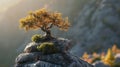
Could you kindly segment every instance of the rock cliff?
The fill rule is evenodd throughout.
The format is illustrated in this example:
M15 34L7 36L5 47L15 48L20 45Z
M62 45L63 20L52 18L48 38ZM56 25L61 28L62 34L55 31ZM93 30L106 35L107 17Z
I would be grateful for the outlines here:
M75 19L76 24L74 26L71 30L73 32L67 32L75 35L73 38L79 43L77 44L81 46L78 47L79 48L81 47L85 49L85 51L93 52L94 51L102 51L109 47L111 47L113 44L120 44L120 25L119 27L120 23L119 24L120 20L120 0L92 0L89 4L85 6L83 10L80 12L78 18ZM76 52L77 53L79 53L78 50L76 50ZM78 48L76 47L73 51ZM119 45L118 46L120 47Z
M68 50L70 45L71 44L69 40L62 38L56 38L47 42L51 42L55 43L55 47L52 49L57 48L57 51L59 52L53 53L48 53L50 54L46 53L42 53L44 52L38 50L37 46L42 45L42 42L38 43L32 42L28 44L24 50L24 52L19 55L18 54L18 58L17 56L15 63L16 61L15 67L93 67L93 66L84 61L79 58L75 56L68 52L70 51ZM48 47L47 49L47 52L51 52L51 49L50 51Z

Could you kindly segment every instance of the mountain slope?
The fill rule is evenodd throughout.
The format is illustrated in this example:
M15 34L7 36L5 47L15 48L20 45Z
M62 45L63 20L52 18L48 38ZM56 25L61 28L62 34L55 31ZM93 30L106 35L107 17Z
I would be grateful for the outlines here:
M78 47L74 49L80 48L80 47L89 52L97 51L100 52L106 50L106 48L110 47L114 44L117 44L120 48L120 33L119 29L120 31L120 25L119 27L120 23L119 24L120 20L120 1L118 0L92 0L91 3L86 6L85 7L80 13L77 19L76 18L76 23L77 23L74 28L70 31L73 31L74 36L75 34L74 39L79 43L79 47ZM76 52L79 56L78 52L79 53L78 51L73 51Z

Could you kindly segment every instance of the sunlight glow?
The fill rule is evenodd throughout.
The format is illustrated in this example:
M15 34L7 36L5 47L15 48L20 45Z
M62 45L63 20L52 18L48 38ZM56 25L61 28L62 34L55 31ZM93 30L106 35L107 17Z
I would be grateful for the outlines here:
M0 3L0 13L6 11L7 9L8 8L13 5L19 2L21 0L1 0Z

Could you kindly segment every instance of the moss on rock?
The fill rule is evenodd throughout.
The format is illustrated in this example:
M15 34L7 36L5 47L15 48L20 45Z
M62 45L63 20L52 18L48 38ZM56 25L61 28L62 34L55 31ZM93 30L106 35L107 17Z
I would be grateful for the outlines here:
M43 40L43 36L40 34L36 34L32 36L31 40L34 42L38 43Z
M43 42L45 43L41 43L38 47L37 45L37 49L43 53L44 54L49 54L58 53L58 49L56 48L54 43L48 42Z

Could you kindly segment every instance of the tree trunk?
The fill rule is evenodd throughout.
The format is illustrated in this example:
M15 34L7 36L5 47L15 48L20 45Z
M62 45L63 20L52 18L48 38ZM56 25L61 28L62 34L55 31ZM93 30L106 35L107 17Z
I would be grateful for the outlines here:
M51 35L51 31L49 30L48 30L46 32L46 37L49 37L47 38L52 37Z
M45 40L50 40L54 38L53 36L52 38L51 31L50 29L46 29L42 28L40 29L46 33L45 36Z
M48 30L46 31L45 40L51 40L55 38L53 36L52 38L51 32L52 31Z

